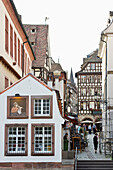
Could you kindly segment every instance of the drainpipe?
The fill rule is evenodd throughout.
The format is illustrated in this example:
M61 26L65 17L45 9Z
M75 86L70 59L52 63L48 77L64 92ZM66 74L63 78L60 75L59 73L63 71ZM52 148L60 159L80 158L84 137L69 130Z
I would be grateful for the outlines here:
M106 45L106 64L105 68L106 66L105 70L106 68L105 79L105 102L106 106L105 113L105 156L106 154L106 145L107 131L107 42L102 39L102 37L103 35L107 37L105 34L101 34L101 41L105 43Z
M23 49L22 62L22 78L24 75L24 44L28 42L28 40L24 42L23 43Z

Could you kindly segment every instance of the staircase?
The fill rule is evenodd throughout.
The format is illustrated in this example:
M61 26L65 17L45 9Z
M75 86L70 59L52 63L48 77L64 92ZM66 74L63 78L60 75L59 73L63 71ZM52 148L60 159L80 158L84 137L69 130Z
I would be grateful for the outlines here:
M77 170L113 170L113 161L107 160L78 160L77 163Z

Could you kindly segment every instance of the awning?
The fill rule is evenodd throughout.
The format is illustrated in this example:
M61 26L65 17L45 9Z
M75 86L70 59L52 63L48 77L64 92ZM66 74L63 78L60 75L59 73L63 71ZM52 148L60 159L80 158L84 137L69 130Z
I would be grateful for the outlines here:
M95 124L101 124L103 122L101 121L97 121L99 122L95 122Z
M74 124L78 125L78 118L71 116L69 116L65 115L64 117L69 120L73 123L76 123Z
M87 120L83 121L79 123L93 123L93 121Z

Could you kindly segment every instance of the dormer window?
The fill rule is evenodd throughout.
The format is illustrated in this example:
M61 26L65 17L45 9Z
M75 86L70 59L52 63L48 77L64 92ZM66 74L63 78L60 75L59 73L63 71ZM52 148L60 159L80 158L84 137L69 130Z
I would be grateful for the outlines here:
M91 66L91 70L95 70L95 63L91 63L90 68Z
M31 32L31 33L35 33L36 31L36 29L32 29Z
M31 42L31 45L34 46L35 44L35 42Z

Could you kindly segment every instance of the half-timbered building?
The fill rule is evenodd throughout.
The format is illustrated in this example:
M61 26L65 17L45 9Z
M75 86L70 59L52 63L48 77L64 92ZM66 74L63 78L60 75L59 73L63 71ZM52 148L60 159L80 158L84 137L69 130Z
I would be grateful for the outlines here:
M83 63L81 66L81 70L78 72L76 74L78 86L78 117L80 122L87 120L91 121L92 123L96 123L101 117L101 104L102 88L102 60L97 56L98 50L96 50L91 53L92 54L87 55L87 58L83 58ZM98 97L98 101L97 99Z

